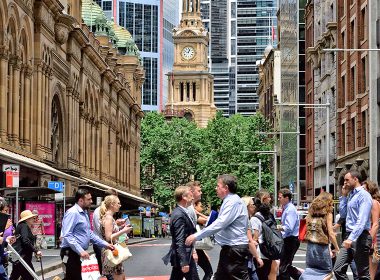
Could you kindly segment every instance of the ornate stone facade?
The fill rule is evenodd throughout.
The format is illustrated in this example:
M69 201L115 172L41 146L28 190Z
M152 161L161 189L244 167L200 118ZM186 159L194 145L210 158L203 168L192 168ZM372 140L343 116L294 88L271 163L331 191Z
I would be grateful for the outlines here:
M173 67L173 72L168 74L169 82L169 91L167 104L165 113L167 117L182 116L196 122L199 127L206 127L209 120L215 116L216 112L216 108L214 104L214 89L213 76L209 73L208 64L208 46L209 40L208 33L205 29L201 20L200 5L200 1L190 0L183 0L183 5L182 18L180 24L173 32L173 37L175 48L175 59Z
M104 33L99 32L99 25L89 26L82 22L82 5L93 5L87 1L70 0L66 1L50 0L20 1L0 0L0 85L0 148L38 161L54 168L38 173L38 186L46 186L46 180L64 179L67 187L66 194L72 195L77 185L89 179L136 195L140 195L140 124L143 114L141 110L141 89L144 79L144 73L137 52L127 39L126 46L114 44L119 40L111 28ZM62 172L74 176L64 176Z

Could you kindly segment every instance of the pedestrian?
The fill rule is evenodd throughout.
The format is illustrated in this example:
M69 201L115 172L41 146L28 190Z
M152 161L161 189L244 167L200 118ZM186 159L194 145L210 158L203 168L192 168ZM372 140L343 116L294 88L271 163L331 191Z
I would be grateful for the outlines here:
M277 279L282 280L287 280L291 277L296 280L300 278L301 272L297 268L292 265L293 260L296 253L300 245L300 242L298 238L300 221L297 212L296 207L291 203L292 196L292 192L288 189L285 188L280 190L278 196L279 202L283 209L281 219L281 226L278 226L282 233L284 240L284 246L285 250L281 258L280 257L279 275Z
M100 207L100 211L101 231L103 239L112 244L116 242L121 235L129 233L132 229L131 225L127 225L121 229L117 226L115 219L113 218L114 214L118 212L121 206L120 201L118 197L114 195L106 196ZM107 263L105 254L107 249L102 248L102 270L105 275L112 275L114 280L123 280L126 278L123 267L123 263L121 263L116 266L111 266Z
M100 206L94 210L93 215L92 223L93 229L94 234L98 236L100 239L104 239L103 238L101 230L100 215ZM101 257L102 253L102 247L99 246L93 243L93 247L95 255L99 265L100 274L103 275L102 266L102 261ZM112 195L118 196L116 195L118 195L116 190L112 189L109 189L105 191L105 196ZM123 227L125 224L125 220L123 219L118 219L116 222L118 226ZM112 275L105 275L107 279L108 280L113 280L113 279Z
M201 225L205 224L204 222L203 224L204 217L201 212L195 210L194 203L199 203L201 199L202 192L201 189L201 185L199 181L192 181L188 183L187 184L187 185L190 189L193 195L193 200L192 204L188 207L189 213L190 213L194 223L197 225L198 223L198 218L199 220ZM204 250L199 249L195 249L196 253L197 264L201 267L204 272L204 275L203 280L209 280L211 279L213 274L213 270L208 256L207 255ZM196 245L195 243L195 248L197 248Z
M194 257L195 252L194 248L191 244L187 245L185 243L185 239L196 231L195 224L190 215L188 208L192 203L193 199L193 195L189 187L185 186L178 186L173 193L178 206L172 211L171 218L170 228L172 239L172 243L169 252L162 258L165 264L171 263L172 269L170 280L181 280L184 278L187 280L199 280L199 278Z
M264 190L261 190L257 192L256 197L257 198L260 200L261 204L265 204L270 205L271 208L272 206L272 197L270 193L268 191ZM268 280L276 280L279 268L279 264L280 260L273 260L271 265L271 269L269 274L268 276ZM270 218L277 223L273 214L271 213L268 214L272 217Z
M226 280L235 279L248 280L249 278L247 259L249 255L247 232L248 228L248 216L247 207L236 193L237 189L237 181L235 177L231 175L226 174L218 176L216 191L219 198L223 200L218 217L214 222L200 231L189 236L186 241L186 244L189 245L205 237L215 234L215 240L222 247L220 254L217 270L214 276L214 280Z
M249 243L248 242L249 248L249 250L252 256L249 256L248 262L248 266L250 278L252 280L259 280L259 278L257 272L257 267L262 267L263 265L263 261L258 251L257 245L258 245L257 241L254 240L253 235L254 230L252 229L252 225L250 221L250 219L248 222L248 224L247 235ZM242 200L247 207L248 215L249 215L249 219L253 216L256 212L256 207L251 197L247 196L243 196Z
M88 210L92 203L92 197L90 192L84 188L79 188L75 195L76 204L66 211L62 223L62 228L61 235L62 239L60 255L64 265L65 271L65 280L82 280L81 275L81 258L85 259L89 259L89 254L85 251L88 249L90 241L94 244L103 248L107 248L113 250L114 246L103 240L93 233L90 227L90 223L89 219Z
M371 195L372 199L371 218L371 225L370 234L373 242L371 247L369 260L369 264L370 276L372 280L375 279L375 275L377 270L378 264L378 259L374 253L374 249L379 250L377 245L378 241L378 237L380 233L379 226L380 200L380 192L378 187L376 183L371 181L364 181L363 186L367 192Z
M305 280L311 279L316 280L328 280L333 278L332 270L332 262L329 245L331 242L334 247L333 254L339 253L339 246L337 242L335 233L333 229L333 198L331 194L326 192L321 192L313 201L308 210L308 214L306 218L306 227L307 229L305 239L307 241L306 264L306 268L300 279Z
M346 273L348 265L354 260L356 265L359 279L370 279L369 270L369 253L372 242L372 239L369 233L370 227L370 216L372 205L372 199L370 195L361 184L361 174L356 170L349 170L344 177L345 188L351 193L341 201L343 208L347 208L346 227L346 235L343 242L343 246L338 254L334 268L334 273L337 280L348 279L348 277Z
M34 271L32 259L34 253L38 258L42 257L42 253L35 245L35 237L32 233L31 228L34 221L35 214L34 214L29 210L23 210L20 215L20 219L18 222L15 232L15 236L19 236L13 247L17 252L30 267ZM32 280L34 279L26 269L20 261L16 261L13 265L12 272L10 276L10 280L17 280L21 276L23 280Z
M45 234L44 227L44 223L42 217L39 216L38 210L35 209L31 212L36 215L31 229L34 236L35 234L36 238L36 247L39 249L47 249L47 246L46 241L44 236Z

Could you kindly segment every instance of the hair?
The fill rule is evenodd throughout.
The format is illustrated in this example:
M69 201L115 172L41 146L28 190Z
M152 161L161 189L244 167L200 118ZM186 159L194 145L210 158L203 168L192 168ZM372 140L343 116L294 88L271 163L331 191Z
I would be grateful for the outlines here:
M176 202L180 202L181 201L183 196L189 189L189 187L187 186L179 186L175 189L174 193L174 197L176 201Z
M104 217L107 211L111 206L111 205L115 203L119 200L117 196L115 195L109 195L105 197L101 204L100 209L100 220Z
M105 192L105 196L114 195L114 196L118 196L118 194L116 190L111 188L107 189Z
M333 195L327 192L322 192L313 200L308 210L308 215L311 217L323 217L327 215L328 214L333 212Z
M259 211L266 220L270 215L270 211L271 207L268 203L263 203L260 198L255 197L253 200L254 204L256 207L256 213Z
M380 202L380 191L378 186L375 182L366 180L363 184L365 184L367 187L368 191L370 194L372 198Z
M3 199L1 199L0 202L0 212L4 210L4 208L8 207L8 203Z
M194 188L198 186L200 187L201 185L200 181L191 181L187 183L186 186L189 187L192 192L196 189Z
M262 201L264 200L262 199L266 196L272 197L271 196L271 195L268 191L264 190L261 190L256 193L256 197L260 199Z
M241 199L248 208L248 205L251 203L253 203L253 199L252 198L248 196L245 196L241 198Z
M362 178L361 173L357 170L350 170L346 172L345 175L350 174L353 178L357 178L360 183L362 183Z
M79 188L76 193L75 196L75 202L78 202L80 198L81 199L84 199L86 195L90 194L89 190L85 188Z
M222 181L224 185L227 185L230 193L236 193L237 189L237 180L235 176L227 174L219 175L217 179Z
M202 204L201 200L197 200L199 201L194 202L194 206L198 206L201 202Z
M280 190L279 193L281 193L284 198L287 197L289 198L289 202L292 198L292 194L290 190L286 188L284 188Z

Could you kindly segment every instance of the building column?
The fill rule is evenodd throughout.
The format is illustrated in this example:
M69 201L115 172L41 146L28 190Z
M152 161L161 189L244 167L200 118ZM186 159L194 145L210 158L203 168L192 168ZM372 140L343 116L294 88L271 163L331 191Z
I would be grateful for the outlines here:
M52 109L51 111L52 105L52 99L53 95L51 86L52 82L52 70L50 67L46 77L47 81L47 89L46 110L46 119L45 138L45 145L47 148L48 151L49 149L52 153L51 148L51 142L50 144L51 138L51 119ZM60 106L64 105L60 103ZM62 96L64 96L62 92Z
M7 126L8 120L7 122L8 96L7 80L8 72L8 52L5 46L1 46L0 49L0 119L1 117L0 126L0 142L7 142Z
M20 76L21 64L21 60L19 57L15 57L15 62L13 66L13 89L12 96L13 94L12 113L12 143L17 146L19 146L19 128L20 106L20 98L21 100L20 91Z
M42 151L44 151L45 143L45 135L44 137L45 131L45 125L46 119L45 117L46 101L47 88L46 83L46 68L47 68L45 64L43 64L42 75L41 97L41 107L38 109L40 109L41 121L41 132L40 130L41 147Z
M30 150L31 144L31 137L30 124L32 119L31 112L31 97L32 93L31 88L31 79L33 71L32 67L29 65L27 65L25 71L25 95L24 93L25 98L24 115L25 121L24 125L23 142L27 150Z
M24 109L26 107L25 100L25 93L26 95L25 88L25 74L26 68L25 70L25 65L22 65L20 73L20 105L19 124L19 141L21 146L23 147L24 145L24 125L26 122L26 118L25 114Z
M37 66L37 105L35 109L35 113L37 117L36 126L36 141L37 155L42 156L42 109L43 105L42 101L43 81L43 65L44 64L40 63Z

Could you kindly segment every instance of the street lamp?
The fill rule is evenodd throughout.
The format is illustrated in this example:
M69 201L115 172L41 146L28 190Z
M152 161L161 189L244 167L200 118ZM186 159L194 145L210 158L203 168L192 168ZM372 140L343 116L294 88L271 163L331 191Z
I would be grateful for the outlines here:
M289 103L273 104L276 106L296 106L298 107L303 106L306 108L325 108L326 110L326 191L330 193L329 174L329 166L330 160L329 162L330 136L330 129L329 125L330 113L330 108L329 97L328 95L326 96L327 102L323 104L315 103L308 104L306 103ZM297 142L297 158L299 162L299 137L298 135ZM298 165L297 174L297 187L299 190L299 167ZM297 200L299 201L299 196ZM298 126L298 130L299 132L299 128Z

